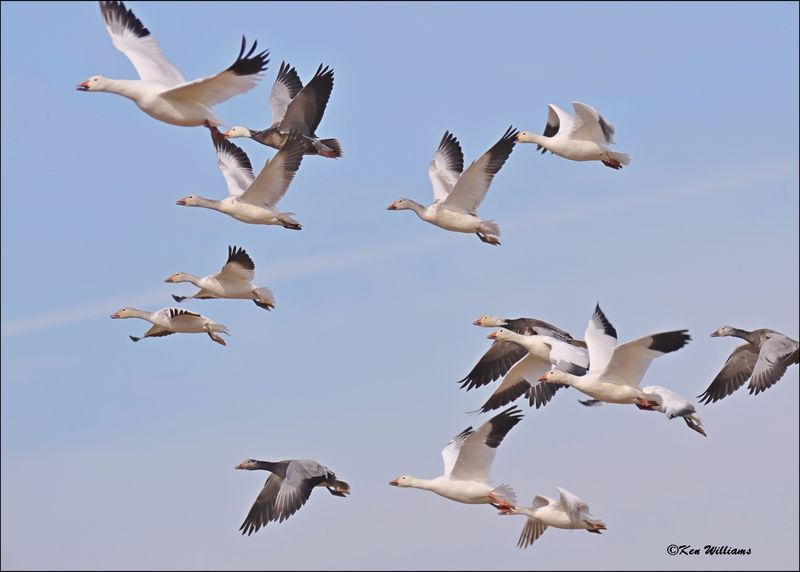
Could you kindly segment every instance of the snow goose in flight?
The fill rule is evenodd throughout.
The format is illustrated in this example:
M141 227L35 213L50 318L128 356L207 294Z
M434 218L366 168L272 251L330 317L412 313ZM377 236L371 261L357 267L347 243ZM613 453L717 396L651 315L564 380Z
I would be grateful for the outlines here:
M447 230L466 233L474 233L484 242L499 246L500 227L492 221L484 220L477 216L476 210L484 198L494 177L506 161L511 153L516 141L517 131L510 126L501 139L463 172L463 154L458 140L447 130L444 135L428 169L428 173L433 187L434 203L427 208L412 200L403 198L396 200L386 210L412 210L420 219Z
M545 335L521 335L504 328L500 328L488 336L489 339L512 343L522 347L527 354L509 370L498 387L480 409L481 412L487 412L507 404L524 395L528 396L530 406L534 406L538 409L548 403L557 390L566 386L559 384L538 382L539 377L552 368L579 376L584 375L589 367L589 355L586 349L574 346L560 339Z
M250 299L258 306L266 310L270 310L275 307L273 295L269 288L263 287L259 288L251 284L255 274L253 261L243 248L229 245L227 262L218 273L204 277L200 277L184 272L177 272L164 279L168 283L190 282L201 289L191 296L172 296L175 301L180 303L188 299L210 299L214 298L237 299Z
M480 387L494 381L507 373L511 367L521 360L528 353L522 346L509 342L496 340L467 375L462 379L458 381L462 388L469 390L476 387ZM508 319L488 315L484 315L474 321L474 325L484 327L503 327L513 332L524 335L538 334L551 336L566 341L574 345L585 347L585 343L573 339L569 333L546 322L537 319L527 318Z
M349 484L338 479L332 471L313 460L286 460L275 462L248 459L234 467L241 470L265 470L272 473L266 481L239 530L249 536L272 521L283 522L304 505L315 487L325 487L334 496L344 497L351 493Z
M502 509L498 514L503 515L526 515L527 520L517 544L518 548L526 548L539 538L548 526L564 529L583 529L593 533L601 534L601 530L607 530L604 521L591 518L590 510L587 504L575 495L560 487L556 487L560 494L559 499L555 500L544 496L535 496L532 507L524 507L518 506L511 509Z
M341 148L337 139L319 139L315 133L324 113L333 88L333 70L320 65L310 82L304 87L294 67L283 61L273 86L269 101L272 113L272 122L269 128L262 130L253 130L240 126L235 126L223 134L227 138L247 137L265 145L278 149L282 147L292 130L304 135L304 155L318 155L329 158L337 158L342 156Z
M703 394L697 397L705 404L715 402L731 394L743 385L746 380L750 378L748 389L756 395L774 385L784 374L789 365L800 363L799 342L769 328L750 331L724 326L712 333L712 337L734 336L744 339L747 343L736 348L731 354L723 367Z
M668 420L678 417L682 417L688 427L704 436L708 436L702 426L702 421L696 414L696 408L692 403L668 389L660 386L652 385L641 388L646 394L654 394L660 397L661 403L650 407L645 407L637 405L640 409L660 412L665 414ZM585 406L591 407L604 405L605 402L594 399L578 401Z
M572 116L554 104L548 104L548 119L543 135L523 131L518 134L517 139L518 143L536 143L543 153L548 150L557 155L576 161L587 161L598 160L610 168L619 169L630 162L629 154L611 151L607 145L614 143L614 126L606 120L591 106L578 102L572 102L576 116Z
M121 1L100 1L100 8L106 28L112 40L113 45L131 61L141 79L135 80L116 80L96 75L77 85L77 90L115 93L131 99L141 110L158 120L180 126L221 125L222 121L212 112L211 107L232 97L249 91L257 84L268 63L268 50L254 54L257 43L245 54L246 42L244 36L239 55L233 64L219 74L187 82L176 68L164 57L158 44L144 25Z
M112 319L135 318L143 319L154 325L141 337L129 336L132 341L137 342L142 338L167 336L176 333L207 333L212 340L222 345L226 345L225 340L215 333L230 334L224 325L216 323L204 316L181 308L164 308L155 312L149 312L132 308L124 307L110 316Z
M291 215L295 213L278 211L276 205L285 194L302 160L303 154L303 141L301 135L292 133L286 143L264 166L258 176L254 177L251 163L244 151L226 139L215 127L210 130L218 159L218 166L226 181L229 194L227 198L220 200L213 200L194 195L189 195L178 200L176 204L183 206L203 207L219 211L245 223L282 226L287 229L300 230L301 226Z
M687 330L665 332L639 338L618 346L616 331L597 304L585 333L590 361L589 371L583 376L577 376L570 373L554 370L548 371L538 380L569 385L595 399L611 403L636 404L648 409L660 405L660 397L656 394L647 393L638 387L650 364L656 358L681 348L691 339Z
M491 504L497 508L511 508L515 501L514 491L507 484L494 487L489 484L489 474L496 450L506 435L523 417L518 407L512 406L492 418L483 424L475 431L469 427L451 440L442 452L444 464L444 475L431 479L424 479L405 475L388 482L391 486L410 487L428 490L448 499L467 504Z

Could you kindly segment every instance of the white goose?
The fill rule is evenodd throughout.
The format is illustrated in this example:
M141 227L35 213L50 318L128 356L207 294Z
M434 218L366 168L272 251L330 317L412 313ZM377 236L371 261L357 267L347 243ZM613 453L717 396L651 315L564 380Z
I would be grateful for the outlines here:
M500 140L463 172L463 154L458 140L446 130L427 172L433 187L434 203L427 208L412 200L403 198L396 200L386 210L411 210L421 219L441 228L452 231L477 234L481 241L499 246L500 227L491 220L484 220L477 216L477 208L485 197L493 179L510 155L516 142L517 131L510 126Z
M649 394L654 394L660 397L661 403L651 407L645 407L637 404L640 409L664 413L669 421L677 416L683 418L688 427L704 436L708 436L702 426L702 421L696 414L696 408L692 403L668 389L660 386L652 385L650 386L642 387L642 391ZM580 403L588 407L592 407L605 405L605 402L599 401L595 399L579 400Z
M566 386L559 384L551 384L539 382L539 377L551 368L581 376L585 374L589 366L589 355L587 350L548 335L521 335L504 328L500 328L488 336L489 339L513 343L525 349L527 354L510 369L500 384L481 408L480 412L487 412L502 406L524 395L528 396L530 405L539 408L547 404L558 389Z
M227 329L224 325L216 323L204 316L179 308L164 308L155 312L149 312L132 308L124 307L110 316L112 319L137 318L145 320L154 325L141 337L129 336L132 341L137 342L142 338L167 336L176 333L206 333L214 341L222 345L226 345L224 339L214 333L222 333L230 335Z
M266 310L270 310L275 307L274 297L268 287L256 287L252 283L255 274L253 261L242 247L229 246L227 262L218 273L204 277L200 277L184 272L177 272L164 279L168 283L190 282L201 289L191 296L172 296L175 301L180 303L188 299L210 299L214 298L235 299L250 299L258 306Z
M548 119L543 135L523 131L518 134L517 139L518 143L537 143L537 149L546 150L565 158L577 161L589 161L598 160L608 167L618 169L630 162L629 154L611 151L606 145L614 143L614 126L606 120L591 106L578 102L573 102L574 117L554 104L548 104Z
M287 229L300 230L302 225L290 216L295 213L277 211L277 204L286 192L302 160L304 144L301 136L295 133L290 135L286 143L264 166L258 176L254 177L251 163L244 151L226 139L215 127L210 130L218 159L218 166L226 181L230 197L220 200L207 199L196 195L189 195L176 201L176 205L207 208L219 211L245 223L282 226Z
M555 500L545 496L536 496L531 507L522 507L518 506L510 509L502 509L498 514L503 515L524 515L528 517L517 544L518 548L525 548L538 539L548 526L564 529L582 529L594 533L601 534L601 530L607 530L604 521L591 518L590 510L587 504L575 495L560 487L556 487L560 494L559 499Z
M458 435L443 449L444 475L430 480L404 475L388 483L400 487L410 487L428 490L448 499L467 504L491 504L497 508L512 509L515 502L514 491L507 485L492 487L489 483L489 474L496 450L505 436L523 417L518 407L514 406L505 410L480 426L476 432L470 427Z
M600 309L598 303L587 327L585 334L590 360L590 367L587 375L579 376L553 369L545 374L538 380L569 385L593 398L610 403L636 404L648 409L659 406L662 400L657 394L644 392L639 385L651 362L656 358L681 348L691 339L687 330L666 332L643 337L617 346L617 333Z
M268 50L254 55L257 41L245 55L246 41L243 36L241 50L235 62L225 70L213 76L187 82L180 73L163 55L158 44L149 31L123 2L101 1L100 6L105 25L114 46L130 60L139 75L140 80L116 80L96 75L77 85L77 90L114 93L129 98L144 112L158 120L177 126L221 125L222 121L211 111L212 106L251 89L257 84L268 62Z

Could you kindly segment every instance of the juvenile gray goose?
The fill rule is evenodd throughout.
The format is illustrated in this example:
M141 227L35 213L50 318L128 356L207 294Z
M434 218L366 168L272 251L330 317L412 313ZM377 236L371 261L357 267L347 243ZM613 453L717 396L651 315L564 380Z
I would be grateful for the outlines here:
M334 159L342 156L340 144L336 139L319 139L315 133L324 113L333 88L333 70L321 65L311 80L304 88L295 68L283 61L272 88L269 102L272 114L272 123L269 128L262 130L252 130L242 126L235 126L223 134L227 138L248 137L265 145L278 149L282 148L291 131L296 131L304 137L304 155L318 155Z
M707 404L715 402L731 394L742 386L746 380L750 378L748 388L751 394L758 394L775 384L784 374L789 365L800 363L800 354L798 341L792 339L785 335L770 329L760 329L749 331L728 326L724 326L712 333L712 337L732 336L744 339L747 343L736 348L731 354L723 367L702 395L698 396L702 403Z
M268 478L239 530L248 536L272 521L283 522L304 505L315 487L325 487L334 496L346 497L351 491L348 483L337 479L335 474L327 468L315 461L306 459L294 460L286 460L275 462L248 459L235 466L235 469L248 470L265 470L272 473Z

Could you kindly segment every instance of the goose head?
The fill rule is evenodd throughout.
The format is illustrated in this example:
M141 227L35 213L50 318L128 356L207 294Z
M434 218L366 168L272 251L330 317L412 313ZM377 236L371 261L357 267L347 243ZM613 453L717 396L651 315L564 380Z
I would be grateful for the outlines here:
M112 319L116 319L127 318L135 317L135 309L124 307L119 310L110 316Z
M252 459L246 459L234 467L235 469L244 470L255 470L259 468L259 461Z
M477 326L484 327L502 327L506 325L506 321L496 316L483 315L474 321L473 324Z
M715 337L734 336L734 328L727 326L723 326L716 330L715 332L711 333L711 337Z
M109 85L110 81L109 79L99 75L88 78L87 80L76 85L76 89L80 91L106 91Z
M188 195L176 201L176 205L185 206L198 206L202 203L202 198L195 195Z
M410 199L401 198L401 199L396 200L387 207L387 210L404 210L413 209L412 205L413 201L408 200Z
M163 282L170 283L176 283L189 281L186 273L182 272L176 272L167 277Z
M540 377L538 381L542 382L555 383L560 383L564 384L571 385L571 377L563 372L554 369L547 372Z
M389 482L388 484L393 486L402 487L410 487L414 486L415 478L407 475L403 475Z
M537 135L526 131L522 131L517 134L516 139L517 143L536 143L535 138Z
M223 136L227 138L252 137L251 131L243 126L234 126L227 131L223 133Z
M502 327L487 336L487 339L497 340L502 341L506 341L510 339L512 332Z

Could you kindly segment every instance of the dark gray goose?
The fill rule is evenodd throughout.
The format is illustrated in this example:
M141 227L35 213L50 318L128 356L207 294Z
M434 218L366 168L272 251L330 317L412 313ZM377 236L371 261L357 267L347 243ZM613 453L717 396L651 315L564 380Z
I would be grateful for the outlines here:
M749 377L750 381L748 387L750 394L758 394L775 384L783 375L790 365L800 363L799 342L771 329L760 329L749 331L728 326L724 326L712 333L712 337L732 336L744 339L747 343L736 348L731 354L723 367L702 395L697 396L703 404L710 404L726 397L741 387Z
M318 155L329 158L337 158L342 156L340 144L336 139L321 139L317 137L316 132L324 113L333 88L333 70L321 65L311 80L304 88L295 68L283 61L272 88L269 102L272 114L272 123L269 128L262 130L252 130L242 126L235 126L223 134L227 138L248 137L265 145L278 149L282 148L291 131L296 131L304 137L304 155Z
M528 353L524 347L509 341L496 340L467 375L459 381L461 388L468 390L488 384L507 374L510 369ZM584 342L574 339L568 332L541 320L530 318L524 318L510 319L484 315L472 323L481 327L501 327L522 335L545 335L560 339L578 347L586 347Z
M266 287L257 287L252 284L255 274L255 267L253 261L243 248L234 246L228 246L228 257L226 263L218 273L203 277L196 276L185 272L177 272L167 277L164 282L171 283L189 282L201 289L190 296L182 296L172 295L173 299L179 303L189 299L212 299L216 298L231 299L249 299L262 309L270 310L276 306L271 290Z
M335 474L327 468L315 461L306 459L294 460L286 460L275 462L248 459L235 466L235 469L248 470L265 470L272 473L268 478L239 530L248 536L273 521L281 522L287 519L304 505L315 487L325 487L334 496L346 497L351 491L348 483L337 479Z

